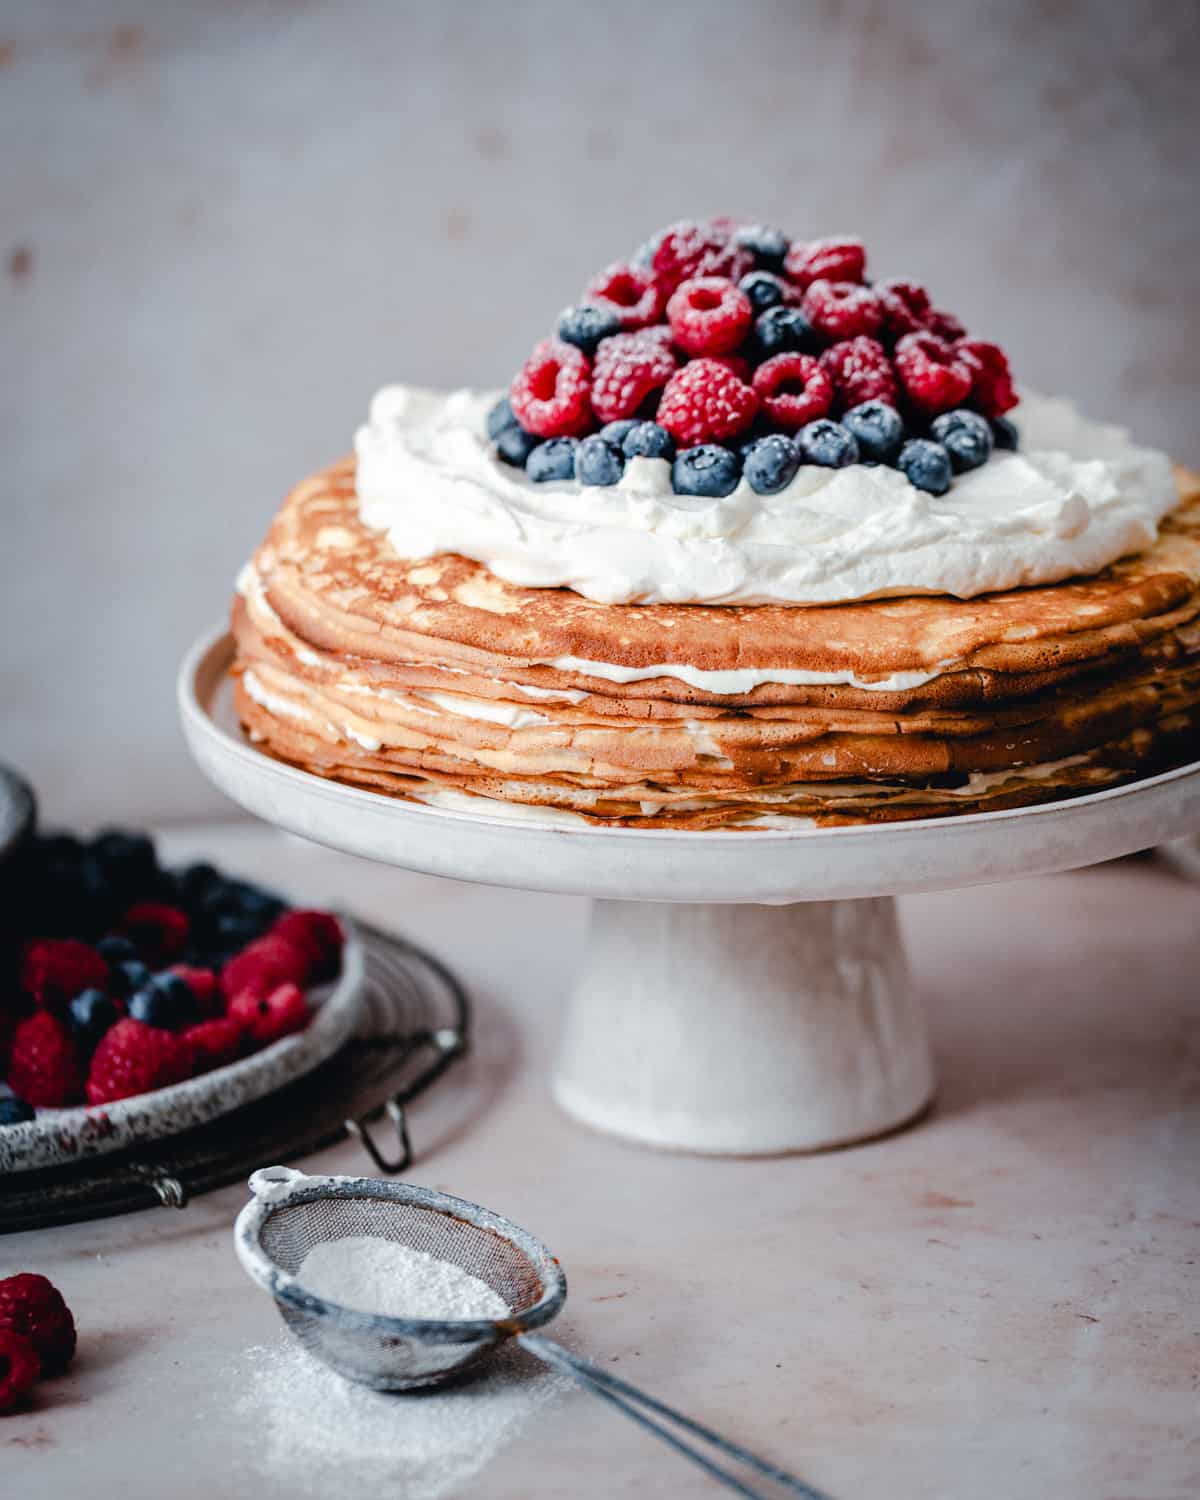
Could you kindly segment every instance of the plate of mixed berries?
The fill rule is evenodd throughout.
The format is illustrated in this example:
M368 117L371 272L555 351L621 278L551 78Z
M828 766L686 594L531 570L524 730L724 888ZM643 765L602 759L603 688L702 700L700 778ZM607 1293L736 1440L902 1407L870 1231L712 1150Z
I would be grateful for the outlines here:
M574 480L585 486L617 484L631 459L658 458L669 462L674 493L712 497L729 496L743 479L760 495L779 494L805 465L837 469L858 463L895 467L920 491L944 495L957 476L985 464L993 452L1017 446L1017 431L1004 414L1018 404L1006 356L996 344L970 336L958 318L934 305L925 287L907 279L868 280L863 243L848 237L795 241L774 227L720 220L674 223L625 261L612 264L588 282L580 302L563 311L553 335L539 343L487 420L499 461L521 468L533 483Z
M109 831L87 841L68 835L32 837L0 867L4 914L0 939L0 1173L50 1167L177 1133L260 1098L315 1067L343 1045L358 1022L364 985L361 945L344 920L328 912L290 908L277 894L224 875L207 862L172 871L160 866L152 841L143 834Z

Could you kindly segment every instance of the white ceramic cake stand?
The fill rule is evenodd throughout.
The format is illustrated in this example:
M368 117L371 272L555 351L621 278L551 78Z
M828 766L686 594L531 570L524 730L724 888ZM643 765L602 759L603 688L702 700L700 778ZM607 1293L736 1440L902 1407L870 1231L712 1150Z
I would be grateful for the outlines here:
M331 847L429 874L533 890L586 894L594 898L590 934L572 995L553 1090L563 1109L591 1126L656 1146L714 1153L755 1154L833 1147L885 1132L920 1115L932 1097L935 1080L920 1005L911 985L895 912L895 895L1054 872L1116 857L1200 829L1200 763L1082 798L1035 807L890 825L790 831L704 832L561 827L429 808L339 784L284 765L254 747L237 726L226 675L234 647L219 631L197 642L180 669L179 700L186 737L201 768L234 800L265 819Z

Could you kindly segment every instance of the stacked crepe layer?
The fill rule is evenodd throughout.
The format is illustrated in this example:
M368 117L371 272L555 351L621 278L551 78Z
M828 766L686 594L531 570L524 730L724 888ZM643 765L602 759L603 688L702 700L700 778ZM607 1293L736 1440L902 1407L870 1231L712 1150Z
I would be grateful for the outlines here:
M603 605L568 591L518 588L459 555L407 561L359 521L352 460L299 485L284 505L246 575L234 609L238 709L248 733L263 749L317 774L437 805L582 818L597 823L690 828L882 821L1004 808L1098 789L1200 756L1200 480L1181 474L1181 503L1150 550L1086 580L959 601L938 595L815 608Z

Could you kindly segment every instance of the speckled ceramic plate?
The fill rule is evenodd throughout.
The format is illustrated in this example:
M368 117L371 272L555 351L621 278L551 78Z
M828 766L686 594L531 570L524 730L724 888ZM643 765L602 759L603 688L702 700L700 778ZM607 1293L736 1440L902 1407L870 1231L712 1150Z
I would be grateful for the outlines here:
M361 939L343 918L346 934L341 976L334 984L316 991L317 1011L304 1032L283 1039L247 1058L182 1083L99 1107L41 1110L33 1121L0 1127L0 1173L51 1167L158 1139L207 1122L266 1095L317 1067L345 1044L360 1019L364 990L364 957Z

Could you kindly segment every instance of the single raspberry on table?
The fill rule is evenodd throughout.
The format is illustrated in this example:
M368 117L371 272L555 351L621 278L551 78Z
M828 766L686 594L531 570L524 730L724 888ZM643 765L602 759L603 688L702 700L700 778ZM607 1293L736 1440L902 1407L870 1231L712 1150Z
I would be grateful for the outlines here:
M609 266L590 281L584 291L584 300L615 314L619 318L622 331L631 331L656 323L661 316L666 298L665 293L651 271L617 261Z
M60 1107L76 1101L82 1092L83 1071L73 1035L64 1021L51 1011L39 1010L16 1025L8 1071L8 1082L14 1093L31 1105L37 1107Z
M512 382L510 393L511 406L519 424L526 431L542 437L583 435L591 424L591 372L588 359L577 348L558 339L547 339L540 342Z
M832 405L834 393L833 383L820 362L814 357L798 353L783 353L767 360L754 372L753 387L759 397L763 411L774 424L793 432L809 422L825 416Z
M746 430L758 412L759 400L754 390L715 360L701 358L692 361L672 376L663 393L656 419L683 447L709 442L722 442Z
M841 237L829 237L804 243L798 242L792 244L785 257L784 270L789 279L803 289L816 280L862 283L864 277L866 259L864 245L857 239Z
M91 988L106 988L109 976L108 965L102 956L88 944L72 939L37 939L27 945L24 952L20 978L21 986L38 1005L59 1008L81 991Z
M652 271L659 284L669 296L683 282L700 277L721 276L735 282L753 268L753 255L736 244L729 231L720 224L701 224L682 220L668 229L659 240L653 253Z
M802 310L810 325L825 337L838 340L875 334L882 323L882 310L874 289L852 282L842 282L820 279L810 283L803 296Z
M235 1015L225 1015L203 1021L185 1029L181 1034L183 1041L191 1048L193 1060L193 1072L199 1074L227 1064L237 1059L244 1049L245 1031L243 1024Z
M89 1105L97 1106L177 1083L191 1076L193 1065L192 1049L181 1035L126 1017L118 1022L102 1037L93 1056L86 1086L86 1094Z
M241 992L232 999L229 1006L229 1017L239 1023L257 1046L265 1046L285 1036L302 1030L308 1023L310 1012L302 990L296 983L284 983L265 996L250 990Z
M731 353L744 341L753 320L753 309L749 297L730 281L719 277L699 277L680 284L667 303L667 317L676 343L689 354L714 356Z
M118 924L118 933L133 942L143 960L154 968L169 963L180 956L186 946L189 930L189 919L181 909L162 902L142 901L130 906L123 914Z
M604 423L637 417L665 386L677 368L677 360L670 348L671 329L654 327L633 333L619 334L601 342L595 356L592 387L592 406L597 417Z
M286 912L277 919L270 930L270 934L281 938L305 954L309 961L309 979L317 981L331 979L338 971L344 936L340 921L329 912L306 909L294 909Z
M857 337L831 346L820 357L821 364L832 380L838 409L845 411L867 400L881 400L895 406L898 392L895 373L886 351L877 340L866 337Z
M205 1016L213 1016L219 1014L223 1007L223 999L220 989L218 976L213 969L186 964L176 964L171 967L171 972L185 981L194 996L200 1013Z
M914 407L927 414L936 414L961 405L970 393L972 384L972 370L964 357L942 339L930 332L918 332L905 335L897 342L894 359L895 368L905 395Z
M877 284L875 289L883 314L882 330L894 340L910 332L916 332L926 328L926 320L930 311L930 300L927 292L919 284L899 279L890 279Z
M66 1368L75 1352L77 1335L73 1317L60 1292L45 1276L34 1273L20 1273L0 1280L0 1331L17 1334L29 1339L36 1349L43 1376L57 1374Z
M291 982L303 985L309 977L310 961L306 951L279 935L267 934L251 943L227 962L221 970L220 981L222 990L227 999L247 990L263 996L280 985Z
M40 1365L36 1349L32 1341L22 1335L0 1329L0 1413L11 1410L22 1400L38 1379L40 1372Z
M1000 417L1017 404L1018 398L1014 388L1007 358L1003 351L995 344L975 339L960 339L953 346L957 357L969 368L971 379L970 401L981 413L990 418Z

